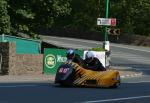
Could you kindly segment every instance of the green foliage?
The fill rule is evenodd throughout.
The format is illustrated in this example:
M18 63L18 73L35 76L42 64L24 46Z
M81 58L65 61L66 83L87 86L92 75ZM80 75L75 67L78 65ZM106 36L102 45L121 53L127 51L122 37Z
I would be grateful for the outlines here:
M150 1L148 0L138 0L134 2L138 5L134 5L133 8L133 15L137 15L136 16L132 16L132 19L135 21L133 25L135 33L138 33L142 35L147 35L147 37L150 33Z
M24 17L28 19L34 19L35 14L30 11L25 10L21 9L17 9L19 10L16 10L16 14L22 15Z
M89 49L92 51L105 51L105 49L98 47L96 48Z
M7 7L8 6L6 1L4 0L0 0L0 34L5 33L6 34L10 32L10 18L8 14Z
M149 20L150 14L150 0L109 0L109 18L116 18L117 20L117 24L116 28L120 28L122 31L122 33L136 34L145 35L150 35L150 18ZM67 23L61 22L58 23L63 23L70 26L71 27L87 30L98 30L103 31L103 27L101 26L96 26L96 21L98 17L105 18L106 6L106 0L72 0L71 5L72 9L71 14L70 16L65 18Z
M148 0L120 0L116 2L115 0L110 2L111 3L110 10L110 17L116 17L117 19L117 27L122 29L124 32L129 33L144 35L148 35L150 31L150 18L149 20L150 14L150 1Z
M34 32L38 29L42 27L43 28L50 28L53 24L54 26L55 19L56 19L61 16L67 15L69 14L71 9L70 6L70 0L18 0L12 1L14 0L9 0L8 3L10 7L9 8L9 14L11 18L11 24L13 32L22 32L32 34L31 37L35 37L37 35Z
M99 31L103 32L103 26L98 26L96 25L97 19L98 17L105 18L106 0L0 0L0 33L10 33L10 29L13 33L17 32L21 32L28 33L33 35L37 35L34 33L40 28L49 28L57 26L75 28L87 31L85 30ZM137 34L144 35L150 35L150 0L110 0L109 5L109 18L116 18L117 20L117 24L116 28L118 28L122 29L123 33Z
M99 0L72 0L72 5L71 3L72 8L71 17L73 22L72 25L77 28L88 30L90 29L91 31L96 25L96 21L98 16L100 16L100 9L99 4L100 4Z

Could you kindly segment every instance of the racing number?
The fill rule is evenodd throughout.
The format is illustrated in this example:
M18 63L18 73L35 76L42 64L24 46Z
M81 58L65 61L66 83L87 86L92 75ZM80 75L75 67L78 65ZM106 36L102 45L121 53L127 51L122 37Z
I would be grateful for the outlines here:
M69 68L60 68L59 71L59 73L63 73L66 74L68 72Z

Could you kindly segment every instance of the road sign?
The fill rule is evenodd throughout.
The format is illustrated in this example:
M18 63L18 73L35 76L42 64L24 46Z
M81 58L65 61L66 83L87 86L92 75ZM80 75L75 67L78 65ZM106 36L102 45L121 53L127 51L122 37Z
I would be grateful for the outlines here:
M110 25L111 23L110 19L106 18L98 18L97 21L97 25Z
M111 26L116 26L116 20L117 19L113 18L111 20Z
M112 26L116 26L116 18L97 18L97 25L101 25Z
M114 29L108 28L107 30L108 34L113 35L120 35L120 29Z

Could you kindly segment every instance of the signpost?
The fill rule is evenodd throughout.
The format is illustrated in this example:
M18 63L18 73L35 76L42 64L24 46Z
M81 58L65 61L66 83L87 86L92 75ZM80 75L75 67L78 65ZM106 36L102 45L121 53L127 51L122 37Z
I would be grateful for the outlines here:
M110 30L108 31L107 26L116 26L116 18L97 18L97 25L103 25L106 26L105 28L107 30L105 31L105 40L103 44L103 47L105 50L109 51L108 47L110 47L110 44L108 40L108 35L107 35L109 33L110 34L110 33L113 34L113 31L115 34L117 34L117 31L114 32L114 31ZM115 32L116 32L116 33Z
M120 33L120 29L118 29L108 28L107 31L108 34L114 36L118 37L117 38L116 40L120 39L119 38Z
M110 26L116 26L116 18L97 18L97 25L101 25Z
M111 18L111 26L116 26L116 18Z
M108 34L113 35L120 35L120 29L114 29L108 28L107 31Z

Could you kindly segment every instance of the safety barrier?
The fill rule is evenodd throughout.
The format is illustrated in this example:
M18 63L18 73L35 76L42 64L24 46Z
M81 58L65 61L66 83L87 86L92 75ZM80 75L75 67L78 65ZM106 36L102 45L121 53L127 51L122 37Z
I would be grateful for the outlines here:
M2 34L1 36L0 34L0 42L15 42L16 44L16 54L40 54L41 48L41 47L40 44L41 46L41 41L40 40L36 40L30 39L19 37L7 35Z
M45 49L44 50L44 73L47 74L56 74L57 69L62 63L66 62L67 58L66 57L66 49L57 49L51 48L47 48ZM83 56L83 50L75 50L76 54L77 52L82 58Z

